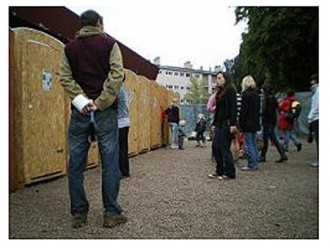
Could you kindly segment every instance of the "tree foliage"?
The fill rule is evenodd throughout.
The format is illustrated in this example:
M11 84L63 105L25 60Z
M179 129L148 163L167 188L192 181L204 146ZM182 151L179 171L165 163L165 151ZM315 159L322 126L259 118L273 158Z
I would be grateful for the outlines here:
M190 78L191 86L190 84L190 89L186 95L185 94L185 98L188 103L195 104L206 104L208 99L208 97L207 88L204 87L202 81L194 77L192 77Z
M319 34L318 29L319 12L317 7L237 7L235 11L236 15L236 23L247 20L248 28L248 32L242 34L242 42L239 55L234 60L233 73L234 71L234 81L237 85L243 77L248 74L252 75L256 80L259 86L264 82L268 82L274 85L277 90L283 90L291 88L297 91L304 91L309 89L310 76L318 71Z

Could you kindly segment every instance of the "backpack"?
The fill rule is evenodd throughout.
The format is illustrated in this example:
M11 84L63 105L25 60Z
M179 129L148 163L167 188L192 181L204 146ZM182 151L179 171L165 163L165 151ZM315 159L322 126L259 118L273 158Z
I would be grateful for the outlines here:
M292 124L293 124L296 119L298 119L299 116L301 112L301 106L299 101L295 100L291 102L290 108L288 113L287 114L285 118L286 121Z

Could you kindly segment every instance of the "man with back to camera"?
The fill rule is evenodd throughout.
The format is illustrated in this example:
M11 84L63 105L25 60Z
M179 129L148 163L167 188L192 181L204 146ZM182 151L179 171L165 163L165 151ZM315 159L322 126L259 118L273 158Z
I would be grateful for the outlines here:
M88 10L80 15L81 28L77 33L75 39L65 46L60 73L60 82L64 89L69 95L73 104L78 97L84 97L88 100L88 104L78 110L75 106L71 104L71 117L68 130L69 160L68 176L71 213L73 217L73 228L79 228L86 224L89 207L89 203L85 195L83 183L84 178L83 173L87 162L88 152L90 144L88 138L91 132L90 124L92 111L94 115L95 131L97 137L99 150L102 162L102 195L104 211L103 227L110 228L127 221L117 200L121 177L119 166L118 126L116 109L117 105L117 98L124 79L124 74L122 56L118 45L115 40L103 32L103 21L101 16L93 10Z

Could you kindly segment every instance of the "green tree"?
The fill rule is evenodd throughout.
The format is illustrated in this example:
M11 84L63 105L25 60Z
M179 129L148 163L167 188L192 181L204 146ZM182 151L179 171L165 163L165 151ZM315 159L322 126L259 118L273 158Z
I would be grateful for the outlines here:
M242 34L242 42L239 55L235 59L235 63L233 69L235 73L234 78L234 82L236 83L247 74L253 75L259 85L266 81L272 83L277 90L284 90L287 88L292 88L297 91L303 91L309 89L310 76L318 71L318 54L319 50L318 45L319 38L318 27L319 11L318 7L237 7L235 11L236 13L236 23L247 19L248 28L248 32Z
M186 101L191 104L206 104L208 100L208 96L207 89L203 84L202 81L194 77L191 77L190 79L191 85L190 83L190 88L188 92L185 96Z

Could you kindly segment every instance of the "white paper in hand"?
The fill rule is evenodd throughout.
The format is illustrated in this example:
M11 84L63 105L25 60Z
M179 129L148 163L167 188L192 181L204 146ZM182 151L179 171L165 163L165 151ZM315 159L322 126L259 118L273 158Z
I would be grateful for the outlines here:
M73 100L72 103L81 113L83 109L88 103L89 105L89 100L84 96L81 94L77 95Z

